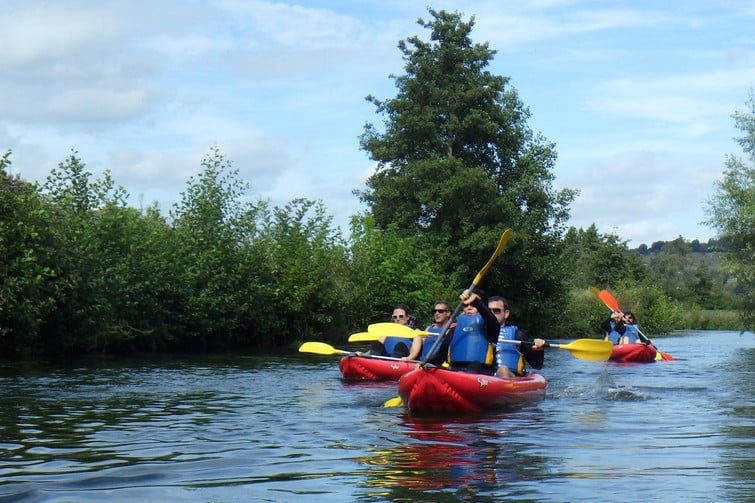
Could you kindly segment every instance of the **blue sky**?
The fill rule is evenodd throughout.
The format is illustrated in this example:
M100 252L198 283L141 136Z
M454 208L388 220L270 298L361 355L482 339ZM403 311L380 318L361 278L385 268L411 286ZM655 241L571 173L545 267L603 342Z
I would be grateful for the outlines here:
M556 185L581 191L571 207L571 225L615 233L633 245L677 238L708 240L716 231L702 224L705 205L723 171L727 154L741 157L731 114L743 109L755 77L755 1L606 1L554 0L512 1L308 0L304 2L225 0L76 1L4 0L0 22L0 151L12 150L13 171L28 180L42 180L75 149L93 173L109 169L137 207L157 201L166 213L213 146L217 146L251 186L250 196L280 205L299 197L322 200L337 225L346 230L349 216L365 209L351 191L362 188L374 166L357 142L365 122L381 123L365 96L389 99L397 91L388 75L404 73L398 41L414 35L428 36L416 19L428 19L427 5L476 17L472 38L498 51L489 70L508 78L532 113L529 126L557 145Z

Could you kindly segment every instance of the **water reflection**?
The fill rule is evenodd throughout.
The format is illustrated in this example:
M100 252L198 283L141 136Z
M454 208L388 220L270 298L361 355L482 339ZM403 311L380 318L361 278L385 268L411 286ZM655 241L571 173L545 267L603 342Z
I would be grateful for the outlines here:
M722 397L722 406L729 420L721 426L722 436L720 450L721 464L723 476L727 481L724 486L729 501L751 501L753 488L751 481L755 480L755 463L752 455L755 449L755 348L749 347L732 356L732 368L736 368L739 374L736 379L732 379Z
M545 459L524 452L524 444L516 442L516 435L505 427L507 416L478 418L438 422L427 419L411 418L407 416L401 421L401 435L393 439L398 444L392 447L378 446L370 456L357 459L369 468L366 484L377 491L369 491L369 496L386 498L392 501L498 501L494 493L517 481L536 478L545 465Z

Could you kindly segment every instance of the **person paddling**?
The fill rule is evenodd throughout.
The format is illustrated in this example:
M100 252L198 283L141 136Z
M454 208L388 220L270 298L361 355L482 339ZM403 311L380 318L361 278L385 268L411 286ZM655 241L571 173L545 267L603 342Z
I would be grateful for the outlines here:
M412 345L408 357L402 359L411 360L423 360L435 365L442 365L446 359L446 355L444 351L438 351L429 360L427 357L444 328L452 313L451 307L449 303L443 300L439 300L434 303L433 310L433 323L424 330L433 334L425 337L415 337L412 341ZM449 330L453 330L455 324L451 324Z
M456 318L456 325L448 343L448 359L451 369L493 375L495 370L494 348L497 341L500 325L497 319L490 311L478 292L467 289L459 296L464 307L464 312Z
M515 325L508 324L508 319L510 315L509 302L502 296L493 296L488 299L488 307L491 312L498 320L500 327L496 348L496 377L508 378L527 375L527 371L525 367L525 362L530 364L534 369L541 369L544 361L544 350L545 340L536 337L531 343L523 344L515 344L504 342L506 340L524 341L524 333Z
M409 342L406 338L384 335L372 344L370 349L365 355L388 356L398 358L410 356ZM391 318L394 323L411 327L410 323L411 319L410 312L407 306L402 304L394 306Z

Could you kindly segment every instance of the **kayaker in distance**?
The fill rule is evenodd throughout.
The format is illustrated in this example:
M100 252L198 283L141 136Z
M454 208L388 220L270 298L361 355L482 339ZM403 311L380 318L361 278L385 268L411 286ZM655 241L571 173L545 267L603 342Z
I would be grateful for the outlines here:
M500 296L493 296L488 299L488 308L498 321L500 325L500 329L496 346L496 359L497 367L495 376L505 378L528 375L525 366L525 361L536 369L541 369L544 361L544 354L543 349L545 342L542 338L533 339L532 344L512 344L501 341L506 340L524 340L524 333L515 325L511 325L507 323L510 315L509 304L505 298Z
M628 311L624 315L623 319L625 326L625 332L623 336L620 340L622 344L632 344L640 342L639 332L636 319L633 313Z
M433 347L437 339L442 332L445 325L453 312L449 303L443 300L437 300L433 306L433 316L434 322L424 330L438 335L431 335L423 337L415 337L412 341L412 343L408 357L402 359L413 360L421 360L437 365L442 365L446 359L446 351L437 351L433 357L426 361L427 355ZM451 328L448 330L453 330L455 324L451 324Z
M615 345L621 343L621 339L626 331L626 326L621 312L612 312L610 317L602 322L600 326L605 333L605 340L609 340Z
M464 306L464 312L456 318L456 326L450 337L448 348L448 359L451 369L493 375L495 371L495 360L494 349L497 342L500 325L496 317L492 314L478 292L467 289L459 296Z

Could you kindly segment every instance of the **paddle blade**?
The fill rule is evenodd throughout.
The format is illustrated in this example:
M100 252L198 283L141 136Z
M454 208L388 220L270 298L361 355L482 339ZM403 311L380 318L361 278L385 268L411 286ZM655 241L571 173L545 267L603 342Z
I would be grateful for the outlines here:
M379 335L375 334L372 334L368 332L360 332L349 335L348 342L361 342L376 341L379 339Z
M497 246L493 254L485 265L478 273L472 282L472 286L477 286L481 281L493 264L497 258L502 252L506 245L512 231L509 227L502 234L500 238Z
M347 351L339 350L334 348L326 343L318 342L304 342L299 348L299 352L313 353L318 354L326 355L341 354L351 354Z
M401 397L394 397L384 402L384 407L393 407L402 406L403 404Z
M659 351L657 351L655 359L657 360L670 361L674 359L671 355L667 353L663 353Z
M615 312L621 312L618 302L615 298L611 293L604 289L599 292L599 297L604 304L610 309Z
M383 336L409 338L411 339L419 335L427 335L427 332L423 332L417 331L407 326L394 323L387 322L385 323L376 323L368 326L368 334L378 336L374 340Z
M610 341L593 339L578 339L568 344L562 345L553 345L556 347L567 350L576 358L589 361L605 361L609 359L612 351L613 345Z

